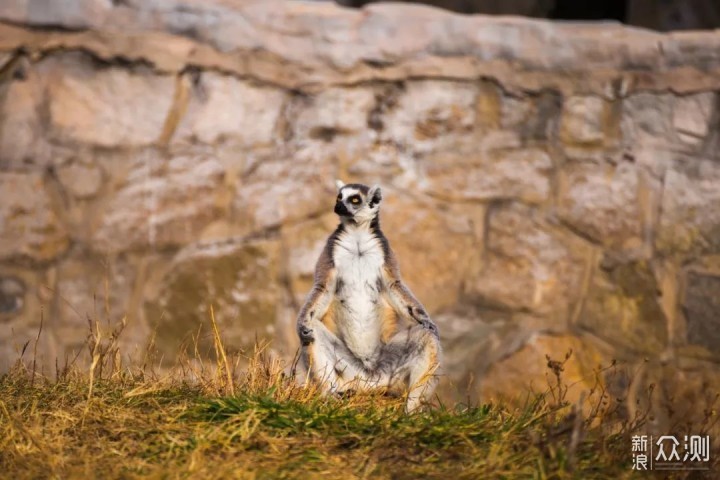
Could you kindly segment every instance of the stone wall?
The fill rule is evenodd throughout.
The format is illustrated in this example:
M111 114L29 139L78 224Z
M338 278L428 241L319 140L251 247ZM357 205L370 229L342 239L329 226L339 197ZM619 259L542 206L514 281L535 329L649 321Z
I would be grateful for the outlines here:
M315 259L333 226L334 178L384 186L383 223L408 283L439 323L448 357L442 393L447 398L508 398L530 382L540 391L546 386L546 354L557 360L574 351L563 373L578 391L600 379L614 395L627 396L630 412L651 383L658 383L653 402L658 407L671 398L704 399L720 382L720 156L720 32L658 34L609 23L584 25L502 17L462 16L426 7L381 4L354 11L325 3L155 0L72 0L44 3L18 0L0 4L0 361L4 370L44 324L38 352L47 365L73 357L86 339L89 318L108 328L125 318L124 352L137 361L152 341L167 365L199 334L199 350L209 350L209 304L231 348L250 348L258 338L273 339L273 351L288 358L295 352L294 316L310 287ZM627 373L607 377L594 371L616 359Z

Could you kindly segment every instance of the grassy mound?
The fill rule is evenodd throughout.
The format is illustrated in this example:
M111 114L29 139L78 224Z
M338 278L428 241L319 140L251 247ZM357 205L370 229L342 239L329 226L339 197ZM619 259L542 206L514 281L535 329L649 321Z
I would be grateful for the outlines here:
M168 478L324 478L333 479L370 478L474 478L631 478L631 435L641 431L645 418L621 419L605 406L607 396L602 390L593 409L564 402L560 363L548 364L558 382L547 394L530 397L524 408L512 409L502 405L456 406L434 405L412 415L404 414L404 399L371 394L357 394L345 399L321 395L314 386L300 386L279 362L266 359L261 349L243 363L227 356L215 327L217 364L207 366L197 358L184 362L174 371L160 376L151 369L122 367L116 345L117 331L102 339L98 330L89 336L89 368L84 372L72 366L59 369L52 380L37 373L32 362L18 362L16 369L0 378L0 478ZM679 479L693 472L674 472ZM636 478L654 477L648 471Z
M346 399L324 396L311 387L302 387L283 374L279 366L256 357L245 371L231 376L222 368L195 376L192 382L176 374L160 378L128 370L111 372L103 379L67 370L51 382L20 366L0 379L0 471L5 478L406 478L591 478L626 477L631 474L628 433L589 421L563 405L550 405L542 395L534 398L524 409L509 410L499 405L436 407L409 416L403 412L403 399L358 394Z

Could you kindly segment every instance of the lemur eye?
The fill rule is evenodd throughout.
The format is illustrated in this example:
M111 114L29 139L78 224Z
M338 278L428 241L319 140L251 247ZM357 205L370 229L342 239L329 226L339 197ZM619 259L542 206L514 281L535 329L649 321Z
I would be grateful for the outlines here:
M359 204L361 202L360 198L356 196L351 199L351 203L355 205Z

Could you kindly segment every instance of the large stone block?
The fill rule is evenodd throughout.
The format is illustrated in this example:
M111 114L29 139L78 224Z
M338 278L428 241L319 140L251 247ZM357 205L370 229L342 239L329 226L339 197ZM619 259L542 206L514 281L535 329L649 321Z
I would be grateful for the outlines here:
M479 402L485 400L480 397L481 380L490 367L520 349L532 333L532 329L522 322L514 321L510 312L476 309L464 302L457 307L434 316L440 331L443 348L443 361L440 384L438 390L442 400L449 403L470 401Z
M593 258L592 249L582 240L551 224L543 217L542 212L520 204L508 204L493 208L489 214L486 233L487 241L484 268L471 289L482 299L483 304L507 309L528 311L547 318L547 327L564 328L583 291L585 280Z
M61 142L90 144L105 147L125 147L152 145L160 136L174 97L175 81L173 76L156 74L145 68L130 68L94 65L88 57L73 53L50 59L41 66L47 85L49 119L51 135Z
M562 97L555 91L544 91L536 94L519 97L503 96L502 101L502 113L500 125L504 130L512 130L518 132L520 137L526 142L534 142L551 140L555 139L562 112Z
M687 339L688 343L704 347L716 357L720 351L720 276L708 275L697 272L689 272L686 278L685 293L682 308L686 322Z
M658 283L653 273L645 262L637 262L616 265L611 268L594 272L582 310L578 318L578 325L616 346L619 352L659 353L666 347L668 340L668 327L665 314L660 304Z
M227 75L210 72L201 73L198 80L193 86L186 114L180 122L176 138L181 139L191 139L206 143L214 143L225 138L232 138L247 146L270 145L275 139L275 130L282 111L286 95L283 91L272 87L262 86Z
M109 258L90 255L74 255L61 261L54 269L55 285L51 310L52 323L50 327L57 339L57 347L60 360L87 353L87 339L91 325L100 331L101 337L108 338L113 330L117 328L124 319L126 325L119 340L122 355L126 359L141 359L150 337L149 329L130 307L137 278L136 268L125 259ZM87 357L81 356L82 361L88 361Z
M664 255L706 254L720 253L720 178L720 164L716 161L694 158L675 161L666 172L663 191L659 224L655 244L657 249Z
M217 217L222 207L224 170L217 160L208 155L195 153L179 154L166 159L155 151L143 151L132 158L129 171L105 206L91 239L91 247L101 252L117 252L146 248L158 248L183 245L196 239L204 226Z
M69 240L66 230L53 209L52 199L46 192L42 176L37 174L7 173L0 173L0 260L24 258L40 262L52 260L67 249Z
M336 168L333 164L332 152L322 149L314 149L312 145L307 148L293 153L292 158L261 161L247 174L239 180L232 203L233 221L241 231L249 233L275 227L332 211L336 194L333 180L336 176Z
M25 299L26 287L23 281L15 276L8 275L6 276L0 276L0 320L4 321L22 313L25 303Z
M44 165L49 163L51 155L49 146L45 140L40 114L43 98L43 89L42 82L37 72L25 58L10 61L14 63L1 68L7 68L12 80L0 85L0 169L7 170L18 170L26 168L30 165Z
M623 100L621 126L625 143L632 146L641 145L669 145L674 143L675 139L673 125L673 108L676 98L671 94L659 94L642 92L630 96Z
M157 336L156 342L160 352L168 361L174 361L185 348L192 355L194 346L193 336L197 336L198 353L203 356L214 356L210 309L212 305L217 325L229 352L243 349L247 352L252 350L256 341L274 337L277 311L280 307L279 302L278 265L279 242L272 239L241 243L216 243L188 247L177 255L157 285L147 285L144 314L149 325L164 334Z
M100 168L91 161L75 158L68 162L58 167L56 171L58 180L64 188L66 192L78 199L86 199L95 196L101 188L103 181L103 174Z
M356 133L368 128L368 121L370 113L376 105L375 93L372 89L360 87L352 88L332 88L326 89L306 100L304 107L300 107L300 113L295 121L296 129L301 137L307 137L323 139L331 139L334 135L341 134Z
M706 136L709 130L709 124L711 116L717 102L717 98L715 92L705 92L701 93L679 97L676 101L672 118L675 129L680 140L691 145L696 145L702 143Z
M404 280L418 298L431 313L436 312L457 302L466 278L479 268L482 246L482 225L486 209L480 205L473 205L463 208L406 195L396 190L385 188L381 214L381 225L397 257Z
M476 99L478 92L475 84L449 81L427 80L409 82L403 95L399 96L398 105L384 118L385 130L382 136L420 152L425 152L451 144L453 138L472 129L476 120Z
M586 236L602 244L616 248L641 244L643 235L643 217L641 209L639 185L639 173L636 164L624 162L614 166L606 164L570 164L560 171L558 186L558 214L561 219Z
M55 26L60 25L68 29L82 29L103 22L115 4L107 0L81 0L60 2L48 1L19 0L11 2L4 2L0 7L0 17L7 19L19 24L28 24L40 26Z
M528 392L533 392L537 394L548 393L548 401L564 400L574 404L584 395L589 395L591 391L602 385L599 373L600 369L609 365L611 359L587 339L566 335L555 336L537 335L530 338L524 346L506 358L492 365L481 380L480 397L483 402L500 402L520 406L526 405ZM556 365L561 364L560 377L560 385L547 356ZM582 406L589 410L588 404ZM561 398L561 388L564 392Z
M604 139L609 107L605 101L599 97L593 96L571 96L565 103L562 114L561 129L561 136L564 141L571 144L588 145L600 145Z
M720 374L715 363L698 360L681 358L670 362L661 362L656 360L646 361L632 369L635 374L627 396L627 403L629 418L635 418L646 415L645 433L652 435L665 435L669 432L685 432L692 435L707 431L714 439L720 432L720 428L715 420L717 400L720 395Z
M52 291L54 287L53 276L46 272L6 264L0 266L0 375L7 372L10 367L19 360L28 365L35 360L37 369L49 375L53 375L57 352L52 317L48 313L47 306L52 302ZM42 322L42 333L39 329ZM62 364L62 357L58 363Z
M536 148L520 149L514 148L516 138L511 134L495 132L482 140L477 141L481 144L466 146L460 145L454 149L430 154L422 159L420 163L425 178L424 189L431 195L450 200L471 200L520 199L529 203L542 203L550 194L550 176L554 164L546 152Z

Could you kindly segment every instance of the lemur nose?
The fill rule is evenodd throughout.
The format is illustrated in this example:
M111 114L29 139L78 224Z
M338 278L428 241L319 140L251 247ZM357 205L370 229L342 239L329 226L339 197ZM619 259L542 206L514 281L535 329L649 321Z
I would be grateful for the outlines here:
M342 202L338 201L335 205L334 212L339 215L349 215L350 212L348 211L346 206Z

